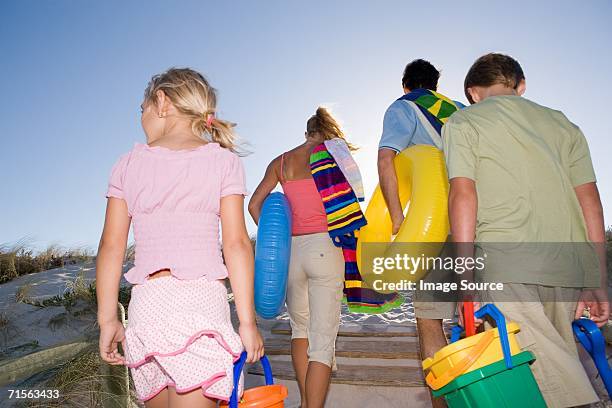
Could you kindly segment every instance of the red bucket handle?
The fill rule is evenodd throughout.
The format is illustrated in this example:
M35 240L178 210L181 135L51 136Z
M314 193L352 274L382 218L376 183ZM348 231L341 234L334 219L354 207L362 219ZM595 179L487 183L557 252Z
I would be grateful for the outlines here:
M470 301L464 301L463 304L463 320L465 329L466 337L473 336L476 332L474 316L474 303Z

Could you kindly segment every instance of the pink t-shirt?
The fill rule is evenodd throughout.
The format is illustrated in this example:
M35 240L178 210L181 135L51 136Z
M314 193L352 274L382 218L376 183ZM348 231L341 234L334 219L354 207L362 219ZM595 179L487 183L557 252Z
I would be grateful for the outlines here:
M131 151L123 155L113 167L106 196L125 200L132 220L135 243L135 264L125 275L126 280L134 284L144 283L148 275L162 269L170 269L172 274L179 279L196 279L203 276L210 280L227 278L227 270L222 259L219 234L220 201L222 197L233 194L247 195L244 170L240 157L216 143L209 143L194 149L174 151L163 147L153 147L137 142Z

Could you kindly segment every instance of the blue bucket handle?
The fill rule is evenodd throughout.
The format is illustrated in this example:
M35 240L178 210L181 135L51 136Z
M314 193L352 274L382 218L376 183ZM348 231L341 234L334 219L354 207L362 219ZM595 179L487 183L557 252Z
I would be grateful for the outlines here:
M476 318L481 318L488 314L495 321L498 331L504 359L507 369L511 369L513 367L508 336L506 325L506 319L498 308L493 304L486 304L474 313Z
M233 374L233 383L234 387L229 401L229 408L238 408L238 394L239 382L242 372L247 356L247 352L243 351L240 356L238 360L234 363ZM265 382L266 385L273 385L274 383L272 369L268 358L264 355L260 360L261 363L264 370Z
M456 325L451 328L451 333L450 342L453 343L459 340L463 331L463 327L459 325Z
M609 396L612 396L612 371L609 366L606 356L606 342L600 330L594 322L589 319L583 318L572 321L572 326L575 336L592 358L600 374Z

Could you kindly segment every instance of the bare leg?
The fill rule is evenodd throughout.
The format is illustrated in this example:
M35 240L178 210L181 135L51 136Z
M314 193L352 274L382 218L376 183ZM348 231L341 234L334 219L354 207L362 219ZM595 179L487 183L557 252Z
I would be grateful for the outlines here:
M323 408L324 406L329 386L331 374L331 367L319 362L313 361L308 364L308 369L306 379L306 393L308 405L308 408Z
M207 398L202 392L202 388L198 388L190 392L178 394L173 387L168 387L168 392L169 408L217 408L217 401Z
M419 345L421 357L422 360L433 356L435 352L447 345L446 337L444 333L441 319L432 319L416 318L419 340ZM434 398L430 389L430 394L433 408L447 408L446 401L442 398Z
M308 366L308 357L307 353L308 347L308 339L304 338L296 338L291 340L291 353L292 361L301 398L301 408L307 408L306 381Z
M166 388L159 393L153 398L145 402L145 407L148 408L168 408L168 388Z

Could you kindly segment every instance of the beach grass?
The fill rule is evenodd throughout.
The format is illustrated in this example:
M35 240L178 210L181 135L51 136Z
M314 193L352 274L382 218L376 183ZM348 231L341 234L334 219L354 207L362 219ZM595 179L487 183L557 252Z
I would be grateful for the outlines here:
M48 379L39 388L58 390L59 398L47 400L31 400L23 403L20 407L27 408L92 407L125 407L132 402L135 407L136 397L129 391L127 368L123 366L111 366L101 361L96 345L92 345L74 358L50 370Z
M30 300L30 296L29 295L32 287L32 283L26 283L24 284L19 286L16 291L15 294L15 299L17 303L26 303Z
M97 306L97 294L95 281L87 282L85 275L85 271L81 270L73 280L66 283L66 289L62 295L57 295L41 299L33 299L30 295L32 285L27 283L18 287L15 296L15 301L42 308L52 306L64 306L68 311L79 301L83 301L91 306L92 310ZM119 302L127 309L131 296L131 287L125 286L121 286L119 290ZM62 322L53 322L57 324Z
M93 259L93 254L87 248L75 248L67 249L53 243L43 250L37 252L31 248L27 239L22 239L13 244L0 244L0 284L4 283L21 276L74 264L77 264L89 261Z
M87 282L84 270L82 268L74 280L67 282L66 287L65 293L69 293L71 298L75 300L81 299L91 303L94 303L96 300L95 285Z

